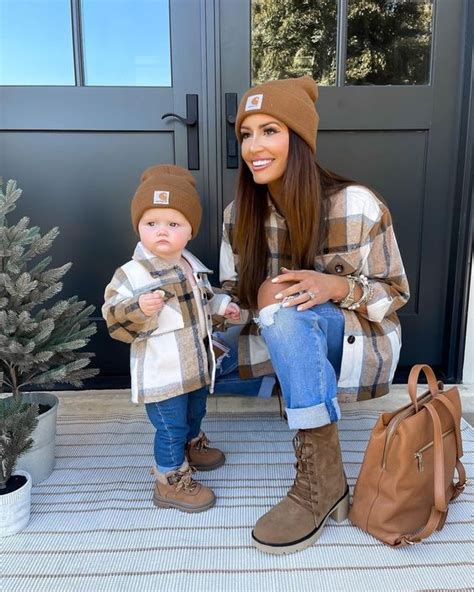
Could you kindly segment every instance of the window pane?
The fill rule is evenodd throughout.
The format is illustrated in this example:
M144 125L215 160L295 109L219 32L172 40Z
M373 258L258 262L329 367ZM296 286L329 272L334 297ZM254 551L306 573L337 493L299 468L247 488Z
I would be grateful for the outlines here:
M0 85L75 85L70 5L70 0L0 0Z
M169 15L169 7L168 0L82 0L82 28L83 32L85 85L106 86L171 86L171 69Z
M430 83L430 62L432 31L432 0L348 0L348 35L346 77L346 84L399 85L421 85Z
M256 84L272 79L310 75L322 85L334 85L336 77L337 0L252 0L252 83Z

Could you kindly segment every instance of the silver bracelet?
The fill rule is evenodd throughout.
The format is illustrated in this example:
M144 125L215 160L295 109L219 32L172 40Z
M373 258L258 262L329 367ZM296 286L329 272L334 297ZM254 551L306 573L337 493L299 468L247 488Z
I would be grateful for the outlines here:
M349 285L349 292L345 297L344 299L338 302L337 302L341 308L349 308L354 302L354 297L353 299L356 282L356 278L350 275L345 277L348 281Z
M354 277L355 282L361 286L363 293L361 297L358 301L353 303L347 307L350 310L356 310L361 306L368 303L372 297L373 293L373 289L367 277L361 274L360 276Z

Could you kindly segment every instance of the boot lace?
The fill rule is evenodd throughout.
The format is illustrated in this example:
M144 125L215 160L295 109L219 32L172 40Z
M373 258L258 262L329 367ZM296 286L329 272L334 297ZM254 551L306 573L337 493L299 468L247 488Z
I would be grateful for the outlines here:
M182 490L186 492L193 492L199 484L193 479L192 475L195 471L194 467L190 467L183 471L177 471L168 477L168 483L171 485L176 485L176 491L178 492Z
M194 446L197 450L201 452L206 453L208 452L209 445L209 441L207 437L204 433L202 433L199 438L194 445Z
M293 439L293 444L296 460L294 466L296 470L296 475L293 483L287 495L294 501L306 509L313 510L313 504L318 504L317 497L317 491L311 487L311 480L310 473L313 465L312 460L313 451L312 446L305 441L300 431Z

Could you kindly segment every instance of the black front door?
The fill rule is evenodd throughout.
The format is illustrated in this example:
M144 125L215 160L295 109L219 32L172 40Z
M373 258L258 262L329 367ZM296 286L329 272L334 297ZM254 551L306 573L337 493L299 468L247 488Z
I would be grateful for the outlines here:
M272 78L308 74L320 81L318 150L317 159L328 168L375 188L389 204L411 289L411 300L400 312L403 342L398 379L405 380L407 369L416 363L427 362L446 374L447 364L443 348L449 287L451 231L457 201L455 177L458 156L459 130L459 101L462 83L462 60L469 33L466 27L468 2L461 0L418 0L403 2L349 0L306 2L254 0L250 2L221 2L219 11L222 119L223 206L232 200L236 171L228 166L228 130L225 106L234 93L239 97L251 85Z
M133 0L109 1L83 0L79 2L40 0L34 3L3 0L0 4L0 37L3 51L0 86L0 174L4 179L15 178L24 192L16 212L17 216L26 215L44 231L58 225L61 233L56 240L52 253L56 266L72 260L74 266L65 277L63 295L76 295L95 306L98 331L91 344L103 379L97 383L111 387L115 376L128 381L128 346L110 340L100 312L105 287L117 267L130 259L137 239L130 222L130 202L143 169L156 163L173 163L192 168L203 196L204 215L200 234L190 248L202 258L216 247L209 240L214 208L204 190L207 180L209 152L206 148L207 93L202 30L205 25L204 3L188 0ZM161 118L169 112L185 118L191 113L197 122L188 127L175 117Z

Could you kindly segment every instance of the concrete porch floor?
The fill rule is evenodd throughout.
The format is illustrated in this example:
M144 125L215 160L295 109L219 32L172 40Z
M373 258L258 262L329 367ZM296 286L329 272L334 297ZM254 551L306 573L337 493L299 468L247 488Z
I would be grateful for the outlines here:
M55 391L55 393L60 399L59 414L71 415L76 414L88 414L92 413L96 415L126 412L130 413L135 408L138 414L143 412L142 406L131 403L129 389L115 390ZM278 398L274 397L267 399L248 396L218 395L210 395L208 401L208 413L258 413L279 412ZM346 411L364 410L384 412L392 411L409 403L409 398L406 384L392 385L389 395L376 399L362 402L341 403L342 414ZM474 384L468 385L457 385L461 395L463 410L463 417L470 425L474 425ZM419 395L424 391L425 385L420 385L418 389ZM445 385L446 390L454 385Z

